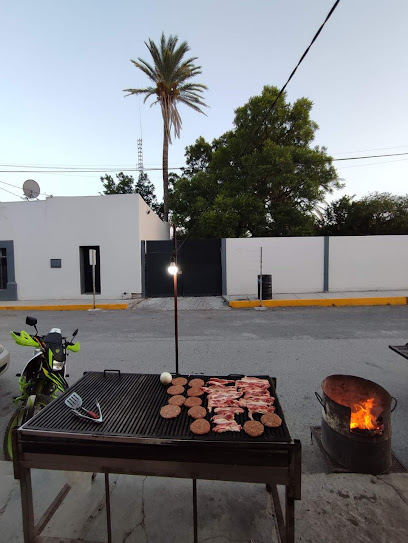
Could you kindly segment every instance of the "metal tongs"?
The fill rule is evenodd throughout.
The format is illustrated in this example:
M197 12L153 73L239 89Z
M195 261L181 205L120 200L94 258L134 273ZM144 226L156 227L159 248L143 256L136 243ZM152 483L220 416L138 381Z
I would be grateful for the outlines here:
M103 419L99 403L96 399L96 405L99 412L99 415L92 411L90 411L82 407L83 402L81 397L75 392L71 393L65 400L65 404L78 416L85 419L90 420L97 423L102 423ZM79 410L85 411L86 415L82 414Z

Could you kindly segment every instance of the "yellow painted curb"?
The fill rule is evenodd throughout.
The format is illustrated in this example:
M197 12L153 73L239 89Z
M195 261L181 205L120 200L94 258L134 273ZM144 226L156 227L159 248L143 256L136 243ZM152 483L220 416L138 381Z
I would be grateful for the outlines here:
M0 310L32 311L76 311L93 309L93 304L72 304L68 305L26 305L28 306L20 305L16 305L6 306L0 305ZM112 304L106 303L108 304L96 304L96 309L117 310L128 310L128 304Z
M314 299L300 299L278 300L264 300L261 304L265 307L310 306L366 306L389 305L407 305L407 297L369 297L367 298L346 298ZM228 306L235 308L244 308L259 307L260 303L259 300L238 300L234 301L230 301Z

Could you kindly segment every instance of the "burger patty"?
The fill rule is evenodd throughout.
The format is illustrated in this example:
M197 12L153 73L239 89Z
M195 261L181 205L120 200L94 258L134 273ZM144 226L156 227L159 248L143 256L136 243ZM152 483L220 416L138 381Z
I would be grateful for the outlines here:
M171 386L167 389L167 393L171 395L179 395L183 394L184 390L184 387L180 385L175 385L177 386Z
M177 417L181 412L181 410L180 406L174 405L166 405L161 408L160 413L161 417L166 418L164 419L169 419Z
M178 385L185 386L187 383L187 379L183 377L177 377L172 379L172 384L174 385Z
M201 406L202 404L202 400L198 397L191 396L193 397L188 397L185 401L184 405L189 408L195 406Z
M189 416L195 419L201 419L206 417L207 412L205 408L201 406L192 406L188 411L188 416Z
M205 383L204 380L197 378L195 379L193 379L188 383L189 387L199 387L204 386Z
M205 419L196 419L190 426L190 431L194 434L199 435L203 435L209 433L210 429L210 423Z
M184 396L180 395L174 395L176 396L171 396L171 397L168 402L168 404L173 405L180 406L184 404L186 400L186 399Z
M262 435L264 431L264 425L257 421L246 421L243 427L244 430L248 435L252 437L256 437Z
M193 387L189 389L188 388L187 395L190 397L195 397L202 396L204 393L205 392L198 387ZM184 392L184 389L183 390Z
M265 426L274 428L278 427L282 424L282 420L277 414L273 413L266 413L261 417L261 421Z

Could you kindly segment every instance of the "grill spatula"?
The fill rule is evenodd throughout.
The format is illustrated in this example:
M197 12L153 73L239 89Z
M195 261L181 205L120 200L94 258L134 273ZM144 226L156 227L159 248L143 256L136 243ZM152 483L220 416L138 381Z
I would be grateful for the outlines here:
M99 403L96 399L96 405L99 411L99 415L92 411L87 410L81 406L83 402L81 397L75 392L74 392L65 399L65 404L78 416L90 420L94 422L101 423L102 421L102 415ZM86 415L82 414L79 410L85 411Z

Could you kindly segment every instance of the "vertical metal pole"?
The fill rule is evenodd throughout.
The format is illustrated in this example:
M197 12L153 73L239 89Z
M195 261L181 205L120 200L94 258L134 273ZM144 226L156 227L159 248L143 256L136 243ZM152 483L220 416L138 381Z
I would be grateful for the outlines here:
M110 502L110 497L109 478L109 474L105 472L105 490L106 508L107 530L108 539L108 543L112 543L111 519Z
M329 240L330 240L329 236L325 236L324 239L324 266L323 287L323 292L329 292Z
M96 256L96 250L94 249L89 249L89 263L91 264L92 270L92 274L93 294L93 309L95 310L96 306L95 301L96 289L95 280L95 276Z
M92 267L92 272L93 290L93 309L97 308L96 307L95 300L96 291L95 282L95 261L93 258Z
M262 274L262 246L260 249L260 307L262 307L262 291L263 287Z
M180 373L179 372L178 353L178 312L177 287L178 276L177 272L174 276L174 307L175 329L175 354L176 370L176 374ZM176 227L173 223L173 242L175 262L177 266L177 248Z
M198 543L198 529L197 508L197 483L196 479L193 479L193 511L194 531L194 543Z

